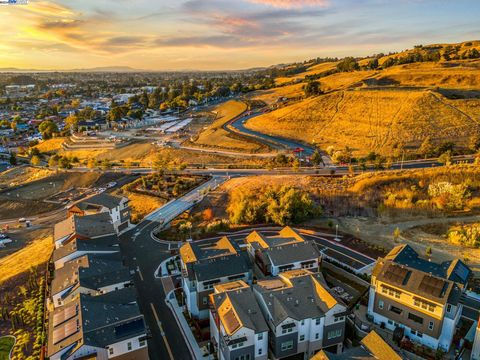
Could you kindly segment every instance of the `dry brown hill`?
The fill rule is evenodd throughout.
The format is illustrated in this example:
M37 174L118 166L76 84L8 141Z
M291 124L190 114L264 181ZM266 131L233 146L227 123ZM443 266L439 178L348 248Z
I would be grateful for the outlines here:
M387 155L392 154L392 149L401 144L411 148L418 147L426 136L430 136L434 142L455 141L461 146L467 143L469 136L480 131L480 100L451 100L439 93L428 90L378 90L360 89L358 90L337 91L329 94L308 99L249 120L246 126L254 130L299 140L308 143L316 142L323 150L330 146L342 150L346 145L353 149L355 155L364 155L371 151Z

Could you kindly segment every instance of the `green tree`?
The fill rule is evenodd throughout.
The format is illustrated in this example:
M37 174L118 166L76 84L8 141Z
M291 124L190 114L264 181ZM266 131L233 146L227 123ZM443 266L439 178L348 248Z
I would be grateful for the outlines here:
M33 155L30 160L30 163L35 166L36 166L40 165L41 161L40 157L37 155Z
M56 124L49 120L47 120L42 122L39 126L39 131L42 135L43 140L44 139L49 139L51 138L53 134L58 133L58 128Z
M320 88L320 83L317 81L308 81L306 85L304 87L304 92L306 97L315 96L321 94L322 94L322 92Z
M434 151L434 146L432 142L431 143L431 138L428 136L427 136L422 143L419 149L419 151L425 158L426 159L427 157L432 155Z
M451 153L449 150L438 157L438 162L439 162L444 165L447 166L451 165L452 161L452 158Z
M15 153L13 152L10 153L9 161L10 165L14 166L17 165L17 158Z
M313 165L318 166L323 162L321 154L318 150L315 150L311 157L311 161Z

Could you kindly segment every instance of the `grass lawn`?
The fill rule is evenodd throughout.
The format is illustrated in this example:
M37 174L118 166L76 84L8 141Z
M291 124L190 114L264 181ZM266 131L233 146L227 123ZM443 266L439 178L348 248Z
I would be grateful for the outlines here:
M9 355L11 350L14 345L15 341L13 337L7 336L3 336L5 337L0 337L0 360L7 360L9 359Z
M57 151L61 149L62 148L62 144L65 142L65 138L54 138L40 142L38 145L35 146L40 152L45 153Z

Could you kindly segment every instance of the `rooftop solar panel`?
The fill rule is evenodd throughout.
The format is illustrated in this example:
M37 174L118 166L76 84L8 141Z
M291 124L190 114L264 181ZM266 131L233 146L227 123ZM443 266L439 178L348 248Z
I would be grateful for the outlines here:
M53 321L53 325L54 327L70 319L78 314L78 309L77 305L72 305L66 307L60 311L55 314L54 313Z
M425 275L422 280L419 286L419 290L420 290L427 294L437 297L441 297L444 295L446 282L444 280L440 279L434 277L429 275Z
M134 334L139 333L145 330L145 327L144 322L142 318L140 318L133 321L116 326L114 330L116 338L121 338L129 336Z

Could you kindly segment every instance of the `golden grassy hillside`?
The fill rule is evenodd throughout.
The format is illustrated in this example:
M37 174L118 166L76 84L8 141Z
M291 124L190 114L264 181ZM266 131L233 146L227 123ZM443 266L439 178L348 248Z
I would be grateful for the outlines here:
M31 268L42 264L48 261L53 251L53 241L51 235L42 239L36 240L20 250L12 254L0 259L0 283L27 271Z
M392 148L400 143L410 146L418 146L426 136L430 136L435 143L454 139L460 145L467 140L473 131L480 131L478 100L461 100L461 106L468 108L468 114L456 108L456 100L449 100L439 94L426 90L355 90L353 91L340 91L317 97L304 100L300 102L249 120L246 125L248 128L274 135L282 136L310 143L314 141L324 149L329 146L340 149L347 145L353 149L354 155L364 155L371 151L391 156Z
M61 138L54 138L40 142L39 144L35 146L40 152L45 153L57 151L61 149L62 148L62 144L65 142L65 138L59 137Z
M323 63L312 66L308 68L306 72L300 73L293 76L285 77L279 77L275 79L276 85L282 85L286 83L300 81L304 80L306 76L316 75L335 69L337 62L326 62L328 63Z
M450 63L431 63L433 62L409 64L391 67L378 73L375 77L380 84L389 85L405 86L426 87L455 88L468 89L480 89L480 68L476 66L479 61L461 61L455 63L455 67Z
M304 94L303 88L304 84L300 83L298 84L290 85L274 88L267 90L257 91L249 95L249 98L256 100L262 101L269 105L275 103L278 99L284 97L289 98L295 98L302 97Z
M248 152L255 152L260 151L263 147L261 144L238 137L223 129L223 125L247 110L247 104L239 101L232 100L218 106L213 112L216 114L216 120L203 131L198 136L193 142L197 145L205 147L219 148L237 151Z

